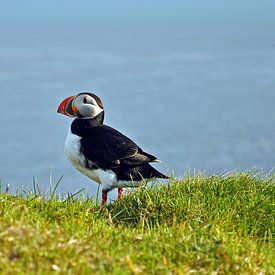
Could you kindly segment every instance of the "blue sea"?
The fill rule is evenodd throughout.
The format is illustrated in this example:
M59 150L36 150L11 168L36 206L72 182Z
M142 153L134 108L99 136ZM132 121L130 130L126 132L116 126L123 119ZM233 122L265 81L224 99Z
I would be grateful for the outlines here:
M73 193L84 187L91 196L96 193L97 185L74 169L64 155L64 142L72 119L56 114L57 106L65 97L87 90L94 92L103 100L106 116L105 122L130 137L146 151L160 158L163 162L154 166L164 173L181 177L190 172L203 171L206 175L231 171L262 170L268 174L275 165L275 1L249 1L221 3L213 0L198 4L183 1L135 2L118 1L107 5L98 1L63 1L42 3L35 1L12 1L3 5L0 12L0 91L1 105L0 128L0 178L3 185L9 184L12 191L23 186L31 189L33 176L44 190L49 190L49 178L56 182L60 176L64 175L58 191L62 193Z

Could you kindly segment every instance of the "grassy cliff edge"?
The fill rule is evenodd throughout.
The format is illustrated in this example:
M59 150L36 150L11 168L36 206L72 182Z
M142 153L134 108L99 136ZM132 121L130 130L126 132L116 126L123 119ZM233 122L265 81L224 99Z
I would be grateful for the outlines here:
M103 210L91 200L69 198L64 200L56 198L46 199L32 193L27 196L15 196L5 193L0 194L0 273L14 274L18 273L43 274L47 272L66 274L165 274L211 273L270 274L275 274L275 253L274 234L275 230L274 213L275 183L272 177L261 178L249 173L242 173L223 176L194 176L179 180L171 179L168 185L155 184L152 188L144 186L126 195L121 203L113 202Z

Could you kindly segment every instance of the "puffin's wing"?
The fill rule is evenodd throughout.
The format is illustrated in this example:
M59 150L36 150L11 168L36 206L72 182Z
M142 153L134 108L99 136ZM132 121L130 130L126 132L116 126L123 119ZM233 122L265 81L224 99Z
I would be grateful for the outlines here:
M105 125L101 125L101 126L90 128L88 134L81 138L82 152L87 159L87 160L91 162L102 166L111 167L117 167L122 164L131 166L138 165L150 162L157 161L156 157L147 153L143 152L133 141L118 131L110 127Z

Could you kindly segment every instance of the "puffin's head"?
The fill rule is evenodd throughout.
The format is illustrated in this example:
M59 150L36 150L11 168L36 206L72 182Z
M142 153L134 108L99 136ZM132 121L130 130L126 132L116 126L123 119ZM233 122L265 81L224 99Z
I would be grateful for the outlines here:
M85 118L94 118L98 115L104 111L103 105L99 97L92 93L88 92L82 92L77 95L73 96L71 96L63 100L59 106L57 112L70 117Z

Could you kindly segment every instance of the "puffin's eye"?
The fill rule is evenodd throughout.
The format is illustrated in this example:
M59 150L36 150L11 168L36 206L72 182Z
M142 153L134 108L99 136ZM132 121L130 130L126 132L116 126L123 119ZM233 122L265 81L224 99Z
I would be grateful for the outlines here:
M84 104L88 103L88 101L86 97L84 97L83 102Z

